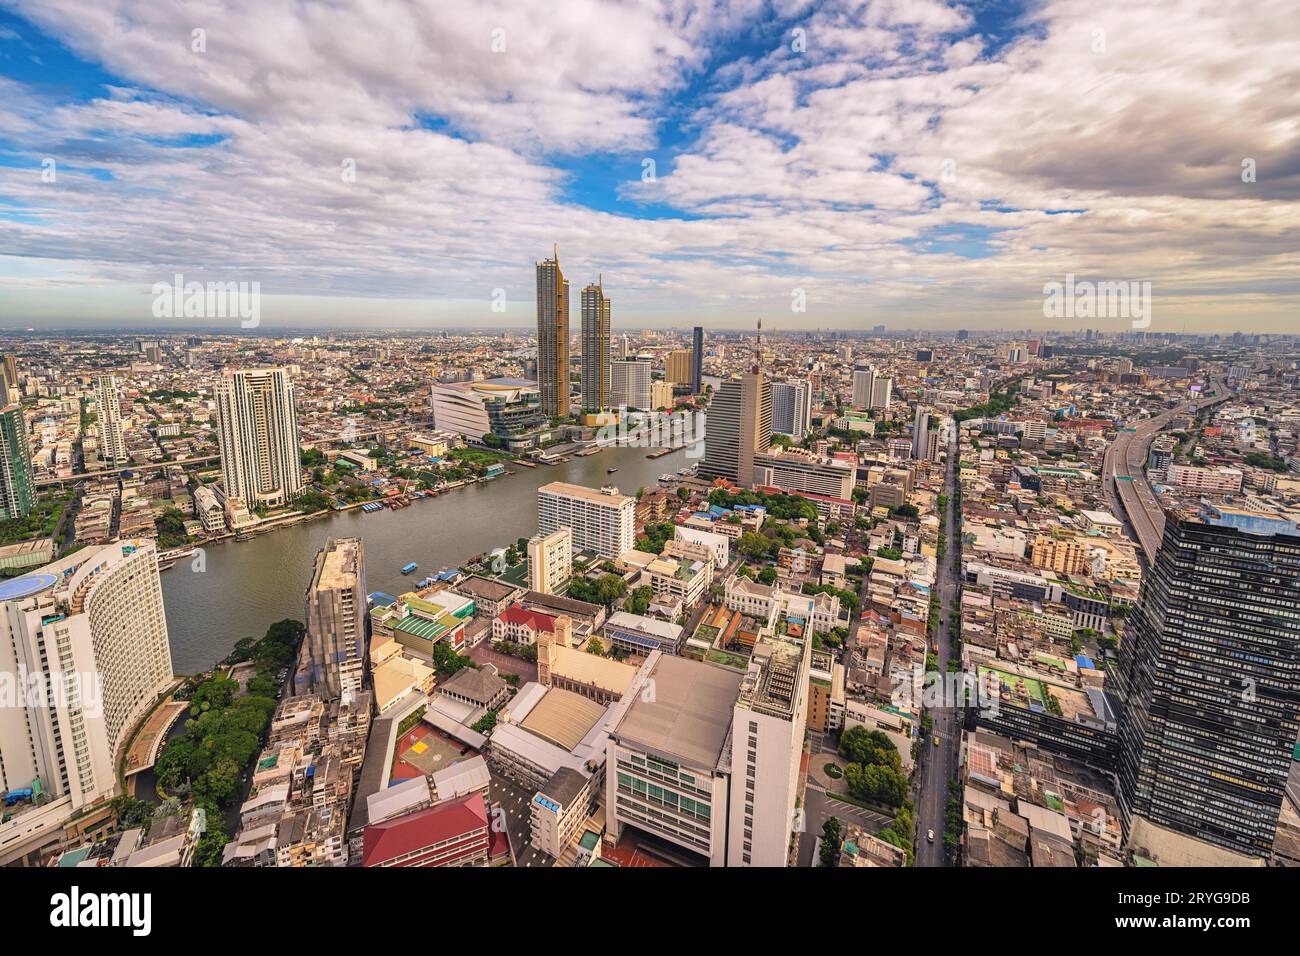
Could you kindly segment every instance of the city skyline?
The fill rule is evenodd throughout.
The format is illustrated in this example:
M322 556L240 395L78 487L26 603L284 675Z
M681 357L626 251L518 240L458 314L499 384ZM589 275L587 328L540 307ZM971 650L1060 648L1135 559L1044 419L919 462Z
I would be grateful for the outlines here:
M1212 13L1168 2L1156 18L1116 3L1009 3L977 8L938 2L630 9L583 3L556 17L537 9L380 13L363 3L294 25L289 5L262 5L265 39L244 29L238 10L63 2L0 12L0 222L0 309L9 328L156 324L154 284L184 281L258 283L267 327L526 325L532 308L530 262L556 242L576 252L565 264L577 275L603 274L619 291L621 323L746 328L760 312L777 327L1078 328L1079 320L1044 318L1045 285L1075 276L1091 282L1151 282L1153 331L1283 331L1297 311L1297 271L1288 237L1298 222L1293 107L1279 89L1299 45L1281 4ZM586 54L592 41L616 52L594 71ZM1129 320L1113 316L1090 324L1118 332ZM291 50L269 40L294 35Z

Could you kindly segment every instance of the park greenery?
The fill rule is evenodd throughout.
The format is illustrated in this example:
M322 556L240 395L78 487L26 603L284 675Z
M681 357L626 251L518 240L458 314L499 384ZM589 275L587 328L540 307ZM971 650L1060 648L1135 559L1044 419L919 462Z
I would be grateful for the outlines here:
M844 774L850 794L857 799L880 806L900 807L906 799L908 784L897 749L887 735L878 730L869 731L860 725L846 730L841 736L839 754L848 761Z

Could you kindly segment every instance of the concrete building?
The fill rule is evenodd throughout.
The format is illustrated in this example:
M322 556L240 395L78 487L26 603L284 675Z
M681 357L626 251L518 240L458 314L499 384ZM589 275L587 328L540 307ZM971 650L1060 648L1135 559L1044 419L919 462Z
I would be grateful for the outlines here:
M772 383L772 431L801 439L811 429L811 412L812 388L807 381L781 381Z
M118 387L116 377L110 374L95 375L94 390L98 420L100 457L106 464L119 465L130 461L124 436Z
M855 480L855 469L852 463L830 458L819 457L806 449L798 448L784 449L774 446L765 453L755 455L753 459L753 480L755 484L775 487L790 493L807 493L823 495L843 500L851 498Z
M367 648L365 621L367 609L363 541L359 538L331 538L316 555L313 574L305 599L307 631L303 642L293 683L295 694L315 693L326 701L340 697L345 692L356 693L362 689Z
M567 527L559 527L550 534L534 536L528 543L529 588L534 591L550 594L562 593L572 575L573 553L573 531Z
M216 385L217 429L225 493L230 497L238 498L251 508L280 506L289 503L303 488L297 414L294 403L294 389L284 368L227 371Z
M0 789L12 795L31 791L6 810L7 820L0 832L0 864L13 861L58 839L73 816L84 816L117 793L116 765L131 730L172 682L172 666L155 545L149 540L129 540L81 550L33 573L0 583L0 673L22 676L43 689L37 698L16 700L16 706L0 707Z
M677 349L668 353L665 359L665 381L672 385L690 386L692 382L694 359L692 349Z
M691 390L692 394L700 394L703 389L703 370L704 335L702 327L696 326L693 330L692 363Z
M635 358L612 361L611 382L611 402L614 407L644 410L649 410L653 407L652 384L652 366L648 360Z
M538 489L538 523L540 535L547 536L562 528L570 528L573 538L573 546L580 550L592 551L603 557L613 559L633 547L635 540L635 499L620 493L615 489L598 490L562 482L553 482Z
M770 383L756 360L750 370L743 375L731 377L719 387L708 407L704 456L698 467L699 476L707 480L722 478L743 486L750 486L754 481L755 455L766 451L771 444L772 424L772 391Z

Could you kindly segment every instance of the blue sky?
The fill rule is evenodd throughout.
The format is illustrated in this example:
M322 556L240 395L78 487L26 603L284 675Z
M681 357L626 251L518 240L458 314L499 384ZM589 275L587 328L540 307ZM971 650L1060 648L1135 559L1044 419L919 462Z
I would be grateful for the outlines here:
M259 282L267 324L527 324L532 318L532 264L556 245L575 288L603 273L616 324L749 326L761 314L773 328L1044 327L1042 286L1065 275L1154 283L1155 327L1271 330L1290 323L1296 304L1297 92L1285 81L1300 45L1282 0L1209 13L1181 1L1136 8L1119 0L804 2L491 2L454 5L373 0L336 4L266 0L163 4L113 0L0 0L0 325L138 325L150 321L151 286L181 273L189 280Z

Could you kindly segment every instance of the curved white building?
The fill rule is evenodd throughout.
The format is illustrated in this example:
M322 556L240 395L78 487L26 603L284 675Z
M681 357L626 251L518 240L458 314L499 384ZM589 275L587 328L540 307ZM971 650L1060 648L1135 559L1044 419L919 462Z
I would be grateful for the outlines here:
M87 548L28 575L0 583L0 729L0 791L33 793L10 809L16 815L0 828L0 865L58 838L63 825L76 813L116 794L116 762L131 730L173 680L172 665L154 542L134 540Z

